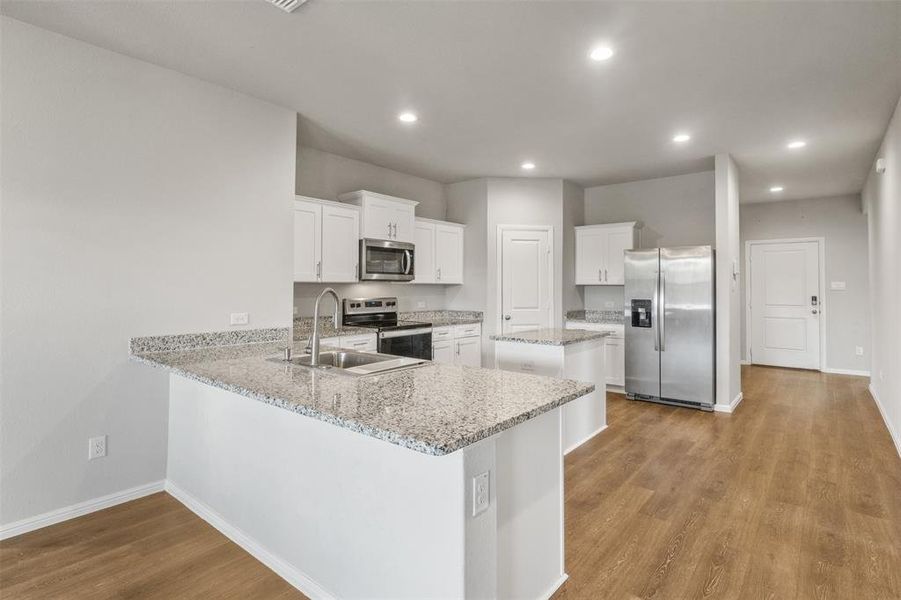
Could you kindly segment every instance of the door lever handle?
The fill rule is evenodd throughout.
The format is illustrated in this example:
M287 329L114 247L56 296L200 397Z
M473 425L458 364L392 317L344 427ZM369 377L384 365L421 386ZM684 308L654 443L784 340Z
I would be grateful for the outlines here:
M811 311L814 315L818 314L818 310L816 309L814 309Z
M510 319L511 321L511 315L504 315L504 319L509 321Z

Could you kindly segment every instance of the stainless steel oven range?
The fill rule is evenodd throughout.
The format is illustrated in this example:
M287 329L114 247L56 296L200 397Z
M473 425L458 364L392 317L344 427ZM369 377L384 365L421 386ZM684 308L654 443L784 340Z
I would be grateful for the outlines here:
M432 323L398 320L396 296L366 299L343 299L343 322L345 326L365 327L375 329L378 337L378 352L392 355L432 360Z

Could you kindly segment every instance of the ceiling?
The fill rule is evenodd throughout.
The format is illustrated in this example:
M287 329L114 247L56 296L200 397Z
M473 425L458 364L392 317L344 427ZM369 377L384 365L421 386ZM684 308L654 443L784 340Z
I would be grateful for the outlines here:
M481 176L523 176L520 164L529 159L538 165L527 176L566 178L586 186L693 172L712 168L712 154L729 151L740 167L743 202L838 195L859 192L901 91L901 2L658 2L410 2L397 0L358 2L311 0L289 15L261 0L225 1L27 1L3 0L4 15L250 94L296 110L302 117L298 130L303 144L446 183ZM588 60L589 49L600 42L616 49L606 63ZM396 114L409 108L420 115L417 124L400 124ZM802 151L788 151L784 145L797 137L809 142ZM693 135L689 143L675 144L672 135L684 131ZM767 188L778 183L786 190L776 197Z

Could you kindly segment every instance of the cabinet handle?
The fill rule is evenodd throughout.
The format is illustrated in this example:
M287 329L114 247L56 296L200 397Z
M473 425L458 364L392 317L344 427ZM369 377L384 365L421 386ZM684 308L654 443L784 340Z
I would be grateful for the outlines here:
M604 281L606 282L608 281L607 270L605 267L604 272Z
M599 268L598 271L598 279L599 281L603 281L602 271L603 270Z
M317 261L316 272L316 278L320 280L321 280L321 261L319 261L318 263Z
M441 268L438 268L437 271L437 278L440 282L441 278Z
M458 341L456 344L456 355L459 356L460 354L460 344Z
M393 224L394 234L394 239L397 239L397 224L395 223Z
M388 230L388 238L390 239L392 236L392 225L390 222L387 224Z

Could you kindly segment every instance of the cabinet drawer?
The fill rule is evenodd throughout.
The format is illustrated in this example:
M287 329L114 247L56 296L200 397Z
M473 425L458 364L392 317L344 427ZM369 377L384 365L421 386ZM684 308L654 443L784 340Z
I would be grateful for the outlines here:
M373 352L377 350L377 344L376 335L372 334L359 334L361 335L347 336L342 336L340 339L340 346L343 348L359 351L371 351Z
M477 323L476 324L458 325L454 327L454 334L455 338L472 337L481 335L481 324Z
M454 335L453 329L451 326L433 327L432 336L433 341L448 340L453 339Z

